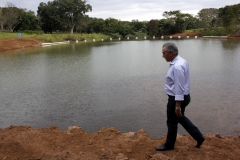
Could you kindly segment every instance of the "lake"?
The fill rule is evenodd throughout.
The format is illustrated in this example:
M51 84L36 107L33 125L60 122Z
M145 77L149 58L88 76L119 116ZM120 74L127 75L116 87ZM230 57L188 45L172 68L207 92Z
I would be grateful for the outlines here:
M113 127L122 132L137 131L143 128L151 138L159 138L166 134L167 130L166 121L166 108L167 98L163 88L165 75L170 65L162 57L162 45L171 40L164 40L120 41L73 44L31 49L11 51L0 53L0 127L4 128L14 125L28 125L34 128L40 128L55 125L65 131L69 126L76 125L81 127L88 132L94 132L104 127ZM236 130L240 130L240 108L239 104L240 92L240 40L232 39L171 39L179 47L179 54L189 62L191 78L191 101L184 114L204 133L218 133L222 135L236 135ZM179 133L186 134L185 130L179 124Z

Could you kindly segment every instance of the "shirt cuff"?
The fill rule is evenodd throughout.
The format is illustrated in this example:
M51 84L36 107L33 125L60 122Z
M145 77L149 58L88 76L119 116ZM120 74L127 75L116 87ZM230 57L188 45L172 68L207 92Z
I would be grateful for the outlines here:
M175 101L183 101L184 99L184 95L175 95Z

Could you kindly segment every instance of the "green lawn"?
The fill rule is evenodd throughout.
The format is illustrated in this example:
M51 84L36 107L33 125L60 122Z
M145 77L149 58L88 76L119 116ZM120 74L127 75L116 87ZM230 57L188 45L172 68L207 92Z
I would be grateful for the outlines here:
M18 33L14 33L0 32L0 39L9 38L18 38ZM22 37L31 37L34 35L30 35L28 34L22 33Z
M23 39L24 38L28 38L30 37L35 38L43 42L53 42L70 41L74 41L78 40L79 42L82 41L87 40L88 42L92 42L94 38L95 40L96 41L101 41L102 39L106 40L110 38L111 37L103 34L79 34L81 33L67 34L56 33L50 34L31 34L21 33ZM19 37L19 33L14 33L0 32L0 39L9 38L17 38Z
M109 36L102 34L81 34L77 33L73 34L65 34L56 33L52 34L47 34L35 35L35 37L43 42L53 42L66 41L70 40L68 41L74 41L78 40L79 42L82 41L87 40L88 42L92 42L94 38L96 42L97 41L101 41L103 39L105 40L110 38Z

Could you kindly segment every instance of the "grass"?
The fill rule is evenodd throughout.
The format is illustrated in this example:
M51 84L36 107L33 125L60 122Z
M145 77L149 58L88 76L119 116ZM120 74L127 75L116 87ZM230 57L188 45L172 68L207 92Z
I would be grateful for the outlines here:
M96 41L100 41L103 39L105 40L110 38L111 37L103 34L82 34L78 33L70 34L61 33L45 34L32 34L22 33L22 37L25 38L35 38L43 42L53 42L70 41L74 41L78 40L80 42L86 40L89 42L92 42L94 38L95 40ZM18 33L14 33L0 32L0 39L9 38L18 38Z
M47 34L35 35L35 39L36 38L41 41L44 42L52 42L69 41L74 41L78 40L80 42L86 40L88 41L86 42L92 42L94 38L96 42L97 41L101 41L103 39L105 40L110 38L111 37L103 34L82 34L78 33L72 34L65 34L55 33L53 34Z
M0 32L0 39L11 38L18 38L18 33L12 33L4 32ZM22 33L22 37L33 37L33 35L27 34L26 33Z
M204 30L203 28L201 28L197 29L185 30L184 33L193 32L200 32Z

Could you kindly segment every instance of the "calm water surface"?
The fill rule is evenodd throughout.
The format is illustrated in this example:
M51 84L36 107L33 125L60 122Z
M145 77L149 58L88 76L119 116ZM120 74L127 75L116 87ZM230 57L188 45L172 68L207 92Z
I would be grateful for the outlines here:
M27 125L37 128L56 125L65 130L68 126L77 125L89 132L94 132L103 127L114 127L122 132L137 131L143 128L153 138L158 138L166 134L166 109L167 97L163 91L164 78L169 65L162 57L161 46L168 40L157 40L155 41L121 41L63 45L37 49L13 51L0 53L0 127L5 128L11 125ZM240 111L239 107L240 79L240 40L199 39L189 39L187 40L173 40L179 48L181 56L189 61L191 74L191 92L192 100L185 113L198 127L204 133L219 133L223 135L237 135L233 132L240 129ZM186 133L183 128L179 126L179 133Z

